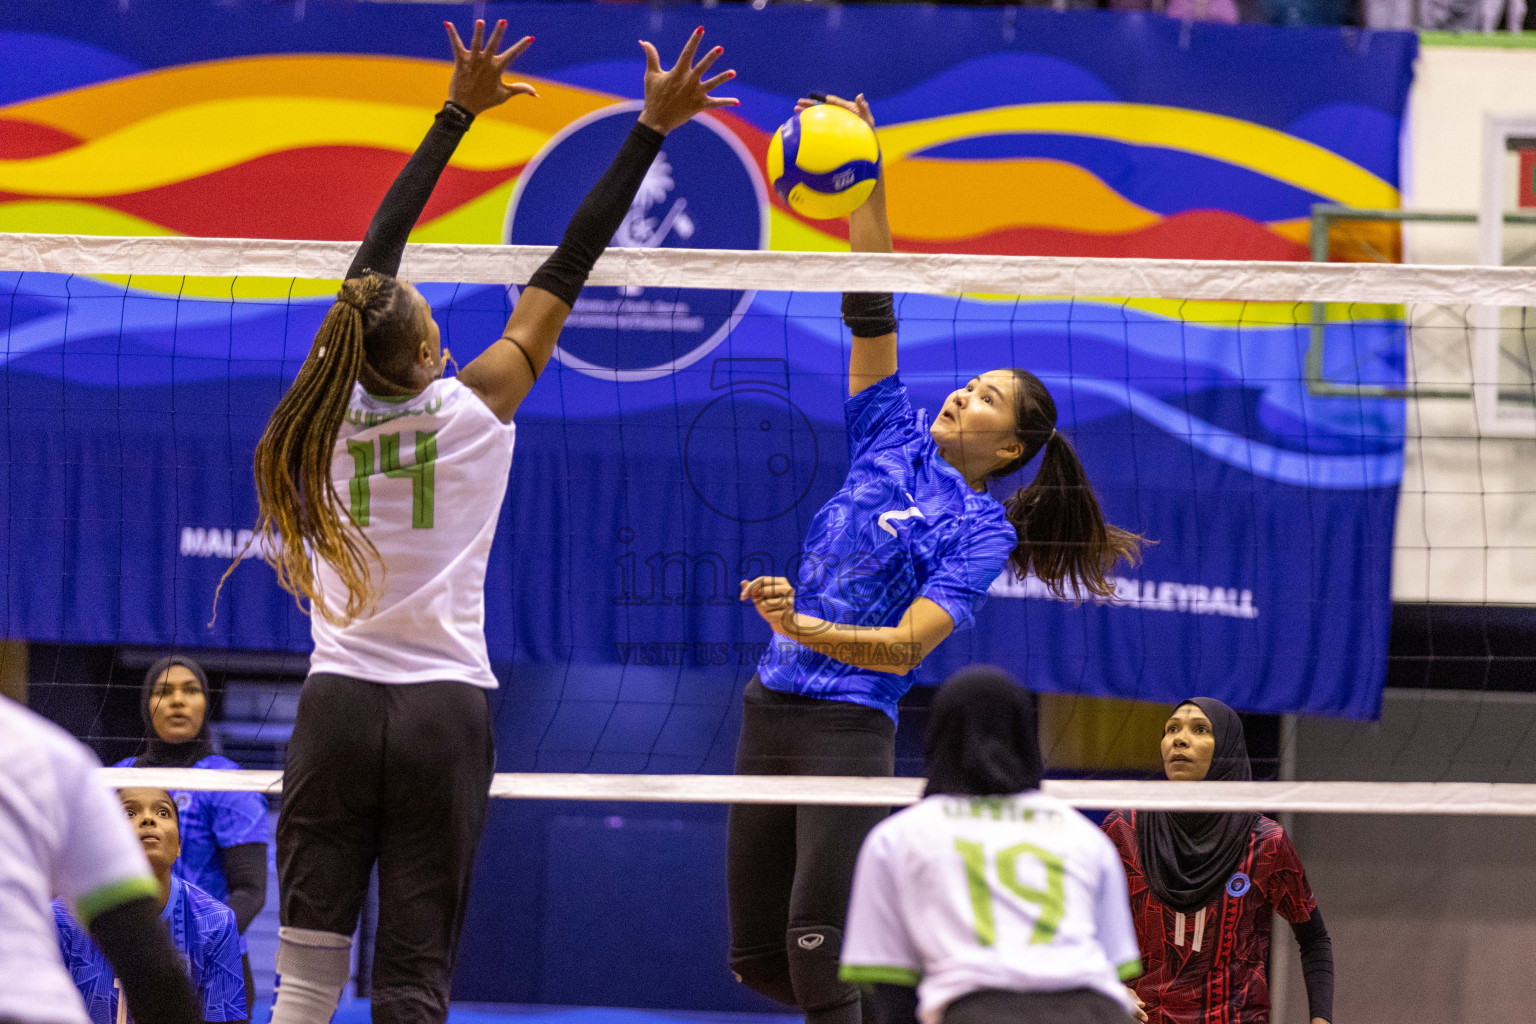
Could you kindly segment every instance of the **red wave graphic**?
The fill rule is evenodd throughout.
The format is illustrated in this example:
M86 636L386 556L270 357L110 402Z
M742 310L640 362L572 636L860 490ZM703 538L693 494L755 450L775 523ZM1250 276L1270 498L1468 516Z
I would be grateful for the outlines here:
M0 118L0 159L26 159L45 156L70 149L80 144L82 140L69 132L46 125L24 120Z
M1225 211L1203 210L1176 214L1148 227L1120 234L1094 234L1042 228L1014 228L964 239L930 240L896 238L896 249L909 252L1017 255L1192 259L1307 261L1310 257L1307 246L1284 238L1246 217Z
M290 150L265 156L215 173L140 192L93 198L91 202L142 218L181 234L208 237L252 237L285 239L360 240L380 200L408 157L392 150L346 146ZM420 219L422 224L451 211L521 173L522 164L490 171L473 171L449 167L444 172ZM0 200L48 198L0 193Z

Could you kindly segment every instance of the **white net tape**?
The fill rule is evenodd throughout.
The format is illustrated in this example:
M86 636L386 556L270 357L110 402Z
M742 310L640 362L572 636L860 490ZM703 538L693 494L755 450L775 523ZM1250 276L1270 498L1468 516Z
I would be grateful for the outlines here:
M880 254L627 248L607 250L588 280L591 285L753 290L770 281L775 290L815 292L868 291L918 291L932 294L1063 295L1156 298L1208 301L1486 304L1492 306L1536 305L1536 268L963 255ZM181 275L340 279L355 253L357 243L339 242L173 237L142 238L14 233L0 235L0 271L90 274ZM435 244L408 245L400 276L414 280L490 284L526 281L552 250L548 247Z
M1043 791L1083 810L1103 810L1132 807L1144 810L1223 811L1258 809L1274 813L1292 812L1525 816L1536 815L1536 784L1488 783L1246 782L1208 783L1148 781L1047 780ZM489 794L494 798L541 800L904 806L918 801L925 781L919 778L871 778L808 776L562 774L558 773L502 773L494 776ZM106 784L116 787L142 786L180 790L281 792L281 772L151 768L112 768L99 771Z

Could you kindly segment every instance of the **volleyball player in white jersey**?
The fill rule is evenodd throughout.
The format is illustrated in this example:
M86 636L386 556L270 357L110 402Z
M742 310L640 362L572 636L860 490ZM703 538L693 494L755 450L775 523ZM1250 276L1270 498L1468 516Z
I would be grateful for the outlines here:
M50 900L61 897L109 961L135 1020L160 1024L200 1024L202 1018L181 961L161 916L159 887L116 796L93 776L100 764L91 752L60 728L5 697L0 697L0 1024L91 1024L81 997L61 959Z
M722 52L716 47L693 65L703 29L692 33L675 67L665 71L647 42L643 110L616 158L574 214L561 245L524 288L501 338L451 380L441 377L447 359L429 308L416 289L395 277L408 234L473 116L533 87L503 82L502 73L532 38L497 53L505 21L485 37L479 22L468 48L448 25L456 59L448 100L430 132L388 192L295 381L272 415L255 455L261 536L284 585L311 608L315 649L286 757L283 803L277 834L281 922L274 1024L328 1021L350 972L350 939L376 861L380 904L373 976L374 1021L442 1022L446 1017L453 961L495 758L484 691L495 687L483 632L485 571L511 465L515 413L545 364L587 274L620 225L666 133L703 110L736 104L708 94L735 74L702 75Z
M940 690L931 710L925 755L928 783L923 801L885 820L869 834L858 856L842 956L841 978L866 984L916 986L921 1024L1129 1024L1137 1005L1123 984L1142 970L1120 855L1093 824L1064 802L1038 792L1042 773L1034 708L1028 694L1000 669L973 667L957 673ZM882 1024L898 1019L889 999L868 1001Z

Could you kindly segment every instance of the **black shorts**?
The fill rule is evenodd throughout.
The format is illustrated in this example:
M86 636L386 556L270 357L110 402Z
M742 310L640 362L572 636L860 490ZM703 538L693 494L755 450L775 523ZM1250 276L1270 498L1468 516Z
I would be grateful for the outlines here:
M485 691L460 681L381 685L338 675L316 674L306 679L286 757L283 796L276 837L282 925L349 935L355 930L375 862L379 873L379 918L373 968L374 1019L443 1020L446 1016L452 970L494 769L494 744Z
M1081 988L1055 992L1020 992L989 990L973 992L956 1000L944 1009L942 1024L1127 1024L1133 1019L1117 1001L1095 990Z

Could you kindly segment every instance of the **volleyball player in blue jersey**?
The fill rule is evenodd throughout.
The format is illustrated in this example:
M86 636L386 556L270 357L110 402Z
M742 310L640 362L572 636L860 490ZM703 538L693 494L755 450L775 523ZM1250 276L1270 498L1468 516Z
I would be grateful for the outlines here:
M254 986L244 934L266 901L269 834L266 799L257 792L170 791L177 808L180 855L175 861L174 874L227 905L234 913L239 932L246 1004L254 1004ZM208 729L211 694L207 675L197 661L175 654L155 662L146 673L141 692L141 712L147 729L142 753L116 762L118 766L238 770L240 765L214 751Z
M1007 564L1020 577L1031 572L1059 596L1111 595L1113 565L1138 558L1140 537L1106 523L1074 448L1056 431L1056 405L1038 377L1020 368L993 369L962 383L933 417L913 407L897 372L897 323L891 294L846 294L842 314L853 335L845 411L851 463L845 483L816 515L802 549L800 580L764 576L741 583L741 598L751 602L776 635L748 688L736 764L738 774L893 775L896 706L912 669L955 630L969 626L989 587ZM804 1011L808 1024L852 1024L860 1019L860 990L838 978L838 961L854 863L863 837L887 812L878 808L737 805L731 809L728 855L733 972L748 987ZM888 253L892 248L882 180L867 203L849 217L852 249ZM1002 502L988 494L987 482L1018 471L1038 456L1041 462L1033 482ZM854 102L827 98L874 124L862 95Z
M206 891L172 872L182 850L178 809L173 795L163 790L148 788L119 789L118 796L155 876L161 915L191 979L205 1023L246 1021L251 1015L243 976L241 943L234 910ZM113 1024L126 1018L119 1011L119 985L111 965L88 933L77 924L61 900L52 903L60 953L85 1005L92 1024Z

